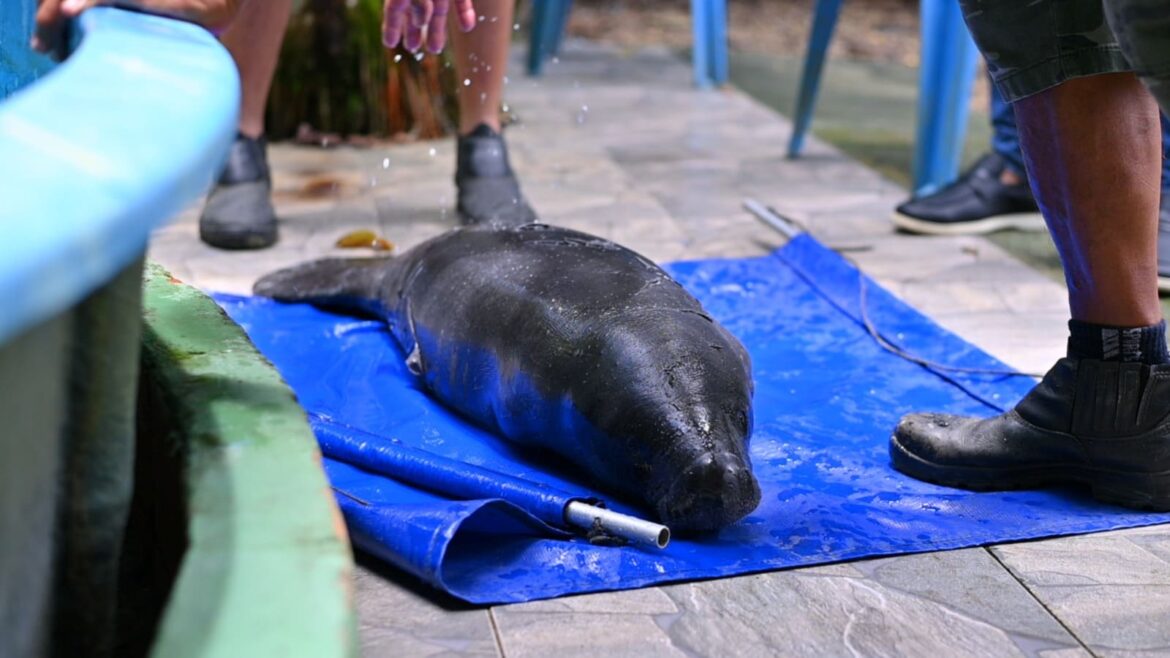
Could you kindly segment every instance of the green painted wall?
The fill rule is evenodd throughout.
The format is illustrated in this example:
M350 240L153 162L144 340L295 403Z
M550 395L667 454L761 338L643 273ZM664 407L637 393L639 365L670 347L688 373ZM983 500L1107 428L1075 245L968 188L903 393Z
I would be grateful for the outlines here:
M174 422L170 436L140 439L169 441L185 453L185 483L188 515L187 548L151 654L160 658L264 656L329 658L356 654L355 622L350 589L352 559L342 521L320 464L320 454L303 412L275 369L255 349L245 335L209 298L152 265L147 272L144 296L143 384Z

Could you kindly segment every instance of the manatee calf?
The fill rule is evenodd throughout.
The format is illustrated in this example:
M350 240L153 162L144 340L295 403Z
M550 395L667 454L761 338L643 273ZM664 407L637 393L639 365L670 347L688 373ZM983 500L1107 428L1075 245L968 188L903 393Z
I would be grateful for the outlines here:
M269 274L256 283L255 294L286 301L298 301L383 317L406 355L408 366L435 397L485 427L513 441L552 450L582 467L603 487L633 495L653 508L662 522L679 531L708 531L733 523L755 509L761 497L747 453L752 421L751 361L742 345L704 311L699 302L651 261L619 245L584 233L538 224L515 227L476 226L450 231L393 258L320 260Z

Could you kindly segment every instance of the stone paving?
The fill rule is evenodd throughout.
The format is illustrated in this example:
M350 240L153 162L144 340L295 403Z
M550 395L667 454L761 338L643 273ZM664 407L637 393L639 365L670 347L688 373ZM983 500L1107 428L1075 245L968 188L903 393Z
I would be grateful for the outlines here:
M1067 313L1064 290L982 238L924 238L895 234L887 218L905 191L815 139L799 161L783 158L790 123L737 90L695 91L686 64L667 52L616 53L575 41L539 81L514 75L506 98L521 120L507 131L514 164L530 201L544 220L608 237L660 261L698 257L763 255L784 243L779 235L758 223L740 207L751 196L800 221L825 244L842 249L881 284L963 337L1023 371L1042 372L1062 353ZM360 564L355 577L363 651L368 657L459 655L545 656L974 655L1079 656L1170 655L1170 530L1163 526L1086 536L854 562L718 580L487 608L470 607L437 594L378 564ZM271 153L282 240L269 251L246 253L217 252L198 242L195 209L155 236L149 254L183 280L206 289L246 293L257 276L278 267L329 254L356 255L333 248L335 239L354 228L376 229L404 249L457 224L452 208L453 141L323 151L276 144Z

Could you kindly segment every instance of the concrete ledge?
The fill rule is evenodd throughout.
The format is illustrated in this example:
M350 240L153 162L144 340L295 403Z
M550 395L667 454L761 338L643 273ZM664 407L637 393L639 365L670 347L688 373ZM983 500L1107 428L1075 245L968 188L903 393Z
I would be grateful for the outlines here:
M156 420L140 436L140 443L162 443L164 453L181 454L186 511L186 547L151 653L156 656L308 656L323 658L356 654L351 588L352 559L343 525L320 464L320 454L301 408L275 369L257 352L245 335L209 298L152 264L145 276L142 390L142 413ZM170 422L158 428L159 418Z
M121 272L144 253L149 233L206 191L217 172L235 134L239 100L238 76L230 56L211 34L194 24L101 6L84 13L78 23L82 41L68 59L35 83L26 86L0 104L0 179L3 183L0 207L0 297L6 306L0 316L0 342L65 310ZM0 25L0 44L19 53L27 49L27 34L11 34L19 25ZM28 14L36 8L34 0L4 0Z

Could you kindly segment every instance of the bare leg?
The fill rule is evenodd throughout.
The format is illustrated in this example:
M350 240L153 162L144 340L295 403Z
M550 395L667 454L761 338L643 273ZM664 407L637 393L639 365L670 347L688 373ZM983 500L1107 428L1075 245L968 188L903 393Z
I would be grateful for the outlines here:
M503 95L504 79L513 27L514 0L480 0L475 3L477 12L484 17L471 32L465 33L454 24L450 27L455 57L455 65L459 82L460 124L459 133L466 136L479 124L486 124L496 131L500 131L500 115L499 110ZM463 81L471 82L464 86Z
M1161 165L1159 113L1152 98L1133 73L1120 73L1075 79L1017 102L1015 108L1025 159L1034 190L1061 257L1068 286L1072 318L1079 321L1121 327L1150 326L1162 320L1157 291L1157 234Z
M277 64L282 43L291 12L291 0L254 0L244 3L237 16L221 39L235 60L241 77L242 96L239 131L250 138L258 138L264 132L264 112L270 87Z
M241 77L242 98L238 129L242 137L236 139L218 183L209 195L200 219L200 237L208 245L228 249L256 249L271 246L278 238L277 220L271 200L271 190L265 143L259 139L264 134L264 115L267 98L291 11L291 0L252 0L244 3L236 19L222 36L222 41L234 58Z

